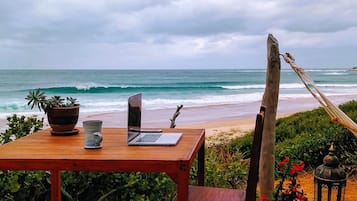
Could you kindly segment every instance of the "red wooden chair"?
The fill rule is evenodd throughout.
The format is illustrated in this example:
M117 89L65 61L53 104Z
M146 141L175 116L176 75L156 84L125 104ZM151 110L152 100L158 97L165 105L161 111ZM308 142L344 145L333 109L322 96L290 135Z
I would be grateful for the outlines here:
M201 186L189 186L189 201L256 201L256 191L258 180L259 167L259 163L261 147L262 136L264 123L264 119L265 107L261 106L259 115L257 114L254 133L250 163L246 190L239 189L217 188L213 187Z

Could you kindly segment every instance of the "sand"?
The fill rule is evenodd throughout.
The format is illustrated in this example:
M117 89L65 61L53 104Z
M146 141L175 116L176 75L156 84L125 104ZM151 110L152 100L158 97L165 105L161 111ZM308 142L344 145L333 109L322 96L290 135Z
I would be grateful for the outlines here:
M176 128L206 128L206 136L211 136L220 131L227 131L234 129L243 133L254 128L256 114L259 110L261 102L249 102L251 103L246 103L214 105L198 107L189 107L184 106L176 120ZM103 121L103 127L126 127L127 123L127 115L126 108L122 108L122 111L103 112L89 113L81 111L77 125L78 127L82 127L83 120L98 119ZM287 116L297 112L301 112L314 109L319 106L316 100L312 98L308 98L288 99L280 98L277 111L277 118ZM150 110L144 110L142 113L142 127L147 128L161 128L170 127L170 120L176 109L174 105L174 108ZM353 96L337 96L329 98L337 105L356 98ZM6 128L6 118L0 118L0 131ZM43 114L39 116L44 116Z
M206 136L211 136L220 131L228 131L234 129L244 134L245 131L254 129L255 119L256 115L259 111L261 103L259 102L253 102L249 103L224 105L215 105L200 107L186 107L184 106L176 120L176 128L204 128L206 131ZM296 99L280 100L278 104L277 114L277 118L288 116L295 113L314 109L320 107L314 98L300 98ZM144 110L142 114L142 127L151 128L169 127L172 116L176 110L176 108L169 109L149 110ZM81 113L78 125L82 126L82 121L92 119L98 119L103 120L103 127L126 127L127 123L127 113L125 112L90 113ZM331 100L337 105L351 100L355 97L345 97L332 97Z

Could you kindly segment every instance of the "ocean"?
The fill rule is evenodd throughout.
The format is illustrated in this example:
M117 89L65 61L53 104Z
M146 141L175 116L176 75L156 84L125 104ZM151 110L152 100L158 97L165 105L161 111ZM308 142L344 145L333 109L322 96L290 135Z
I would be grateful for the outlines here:
M106 112L125 111L127 107L127 98L136 93L143 93L143 107L148 110L175 108L179 105L184 105L185 108L229 104L242 104L261 100L264 93L266 69L247 70L239 69L219 69L215 70L0 70L0 119L13 114L39 114L38 110L30 110L25 99L24 99L30 90L41 88L49 97L56 95L76 97L81 105L81 112ZM331 96L357 95L357 72L341 69L331 69L325 70L306 70L326 95ZM286 100L307 97L311 97L294 72L289 69L282 69L281 74L280 94L279 99Z

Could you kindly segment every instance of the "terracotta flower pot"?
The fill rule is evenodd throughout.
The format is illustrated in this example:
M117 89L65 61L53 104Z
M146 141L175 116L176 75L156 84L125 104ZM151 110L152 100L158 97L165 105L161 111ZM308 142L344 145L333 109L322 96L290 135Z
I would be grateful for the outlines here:
M78 120L79 112L79 104L78 106L66 107L56 107L52 108L47 111L47 115L48 121L52 130L52 134L56 133L60 134L61 133L69 133L73 132Z

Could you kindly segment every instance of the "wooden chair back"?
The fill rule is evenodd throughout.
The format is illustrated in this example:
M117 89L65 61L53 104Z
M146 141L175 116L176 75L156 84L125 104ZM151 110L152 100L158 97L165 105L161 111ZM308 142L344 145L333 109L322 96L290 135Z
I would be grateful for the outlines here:
M247 186L245 190L239 189L218 188L214 187L200 186L189 186L189 201L256 201L256 190L258 182L259 172L259 166L261 147L262 139L264 124L264 119L266 107L262 106L259 113L257 114L251 153L250 166L248 175Z
M261 106L259 114L257 114L255 126L254 135L252 144L251 153L250 163L248 177L246 191L246 196L245 201L255 201L256 199L256 190L258 182L259 172L259 167L261 148L262 139L264 124L264 117L266 108L263 106Z

